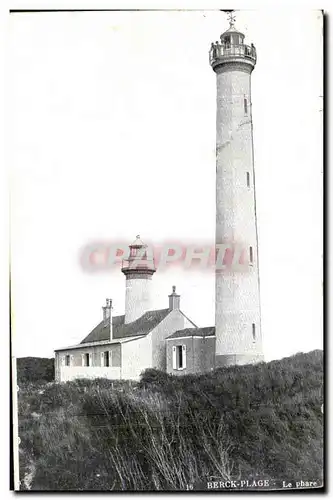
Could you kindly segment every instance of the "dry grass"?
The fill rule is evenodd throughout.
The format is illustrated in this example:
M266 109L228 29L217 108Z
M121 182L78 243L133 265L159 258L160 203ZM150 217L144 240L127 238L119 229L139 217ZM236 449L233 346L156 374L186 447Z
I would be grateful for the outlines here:
M43 394L21 393L21 412L20 421L21 433L24 437L21 444L21 469L22 489L26 489L28 476L30 489L47 490L51 489L74 490L96 489L103 490L183 490L190 484L209 476L213 470L223 479L231 478L232 468L228 456L228 447L222 420L215 426L202 427L202 422L194 413L185 430L183 425L181 392L175 395L174 402L178 408L176 413L161 394L133 388L126 391L91 385L86 390L72 383L71 391L81 391L80 398L73 394L74 401L70 400L68 389L63 385L46 387ZM40 411L37 418L31 414L36 412L37 397L42 408L44 401L54 401L50 395L55 391L64 392L64 406L54 406L50 411ZM203 446L199 450L191 436L200 434Z

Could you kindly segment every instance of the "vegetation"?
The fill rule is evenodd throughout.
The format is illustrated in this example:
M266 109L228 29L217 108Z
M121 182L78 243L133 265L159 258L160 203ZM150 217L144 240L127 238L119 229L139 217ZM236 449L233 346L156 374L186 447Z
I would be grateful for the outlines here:
M50 382L54 380L54 358L25 357L26 358L17 358L17 380L18 384L26 383L30 382L31 383L36 382L41 383L46 382Z
M19 390L20 470L22 489L49 490L171 490L186 489L187 485L205 481L212 476L221 479L321 479L323 464L323 416L321 409L323 398L323 356L321 350L264 364L231 367L220 369L205 375L174 377L152 369L144 372L139 383L98 379L93 381L83 380L62 384L50 383L39 386L28 384Z

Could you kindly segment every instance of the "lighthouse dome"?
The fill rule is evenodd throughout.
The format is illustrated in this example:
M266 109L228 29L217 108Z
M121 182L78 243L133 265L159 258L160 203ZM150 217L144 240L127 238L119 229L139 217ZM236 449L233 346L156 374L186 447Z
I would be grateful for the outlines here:
M239 31L233 26L230 26L225 32L221 34L220 39L222 44L238 45L243 44L244 39L245 35Z
M140 237L140 235L137 235L135 241L132 242L130 246L130 248L140 248L148 246L144 244Z

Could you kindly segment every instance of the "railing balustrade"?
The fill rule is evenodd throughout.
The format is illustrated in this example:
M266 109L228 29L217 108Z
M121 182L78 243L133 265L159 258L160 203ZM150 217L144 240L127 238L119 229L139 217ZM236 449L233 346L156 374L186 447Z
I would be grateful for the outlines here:
M242 57L251 59L255 61L256 59L256 51L255 47L243 44L233 45L235 44L213 44L209 54L211 63L219 59L231 57Z

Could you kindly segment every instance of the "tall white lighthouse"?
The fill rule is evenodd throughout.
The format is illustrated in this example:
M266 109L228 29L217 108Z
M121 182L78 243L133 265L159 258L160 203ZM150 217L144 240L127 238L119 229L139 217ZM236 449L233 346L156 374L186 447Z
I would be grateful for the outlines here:
M236 269L232 266L224 270L216 270L215 310L216 340L216 366L251 363L263 360L259 286L258 251L253 146L251 84L251 74L255 66L257 58L255 46L244 44L244 35L234 28L234 16L230 14L230 28L220 36L220 41L212 44L210 51L210 63L216 75L217 93L216 137L216 244L226 244L230 247L241 245L244 249L247 264L243 270Z

